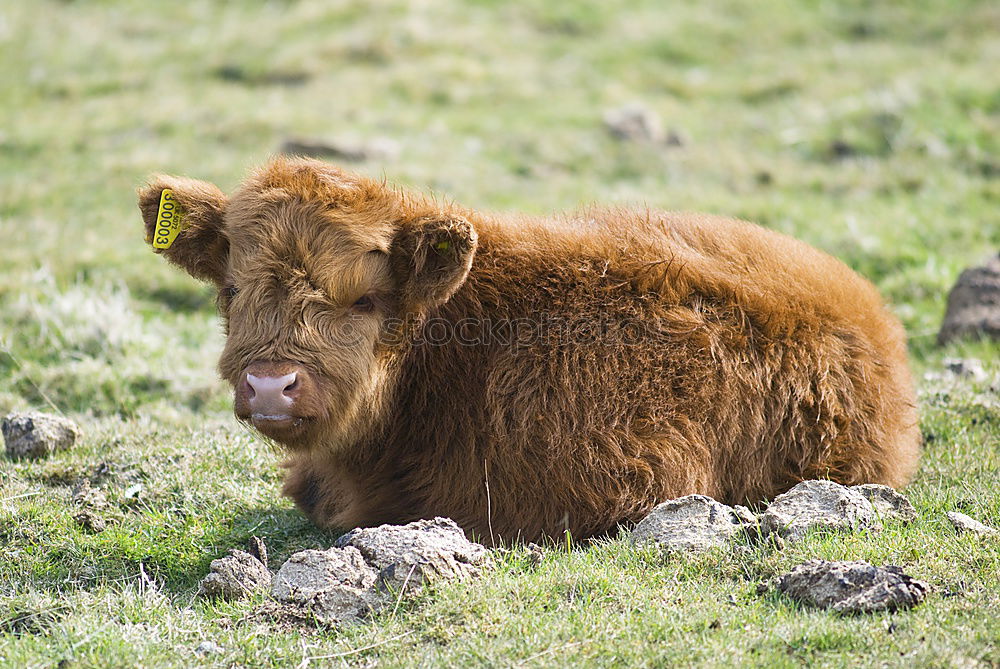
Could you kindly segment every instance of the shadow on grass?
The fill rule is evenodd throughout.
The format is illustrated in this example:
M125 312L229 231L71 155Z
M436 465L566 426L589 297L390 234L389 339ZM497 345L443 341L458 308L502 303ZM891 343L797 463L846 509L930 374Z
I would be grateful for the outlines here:
M211 313L215 311L215 291L206 288L199 284L184 284L152 285L147 281L137 280L129 283L133 294L136 298L150 301L161 308L166 306L171 312L188 313L200 311Z
M260 507L244 510L234 516L230 536L234 543L219 547L224 550L231 547L244 548L250 537L257 536L264 540L268 551L269 567L276 569L293 553L307 549L327 549L347 530L318 528L297 509L274 507Z
M291 554L301 550L329 548L344 531L318 529L297 510L278 506L236 508L211 518L192 515L180 519L161 514L133 518L112 525L100 533L88 534L81 531L71 540L47 546L43 557L30 565L28 577L35 586L44 590L91 589L104 586L131 585L142 588L152 584L166 594L188 596L194 592L202 578L209 573L211 560L226 556L231 548L245 550L251 536L261 537L267 546L269 567L276 571ZM28 543L43 544L46 530L55 528L38 527L39 536L20 538ZM61 519L51 518L52 523L61 524Z
M220 523L216 532L203 538L201 542L203 555L200 559L187 561L185 568L179 569L177 564L164 575L164 584L167 589L177 593L186 592L196 588L201 579L209 573L211 560L227 555L230 549L246 550L249 539L254 536L261 538L265 543L268 554L268 567L274 572L295 552L308 549L327 549L347 530L331 530L318 528L297 509L262 506L235 510L229 521Z

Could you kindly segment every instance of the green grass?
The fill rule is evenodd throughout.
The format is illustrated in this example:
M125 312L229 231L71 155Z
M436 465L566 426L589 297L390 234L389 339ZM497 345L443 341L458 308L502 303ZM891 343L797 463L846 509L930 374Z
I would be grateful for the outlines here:
M1000 111L998 7L993 1L917 0L906 3L708 0L697 3L609 0L581 2L211 2L43 1L3 4L0 16L0 412L31 408L62 411L80 421L86 434L76 448L41 462L0 462L0 666L300 666L312 664L598 666L1000 666L1000 543L956 535L942 514L956 509L1000 527L1000 356L994 343L959 342L940 350L934 342L948 288L961 270L1000 248ZM704 556L665 558L617 541L552 550L537 568L520 548L498 556L497 568L475 584L442 584L362 625L336 629L296 626L258 614L262 600L213 604L193 597L210 561L255 534L268 539L273 569L297 549L329 546L335 535L314 529L279 495L278 456L229 417L229 395L213 371L222 340L209 290L172 271L144 246L133 191L150 172L184 173L231 188L289 136L395 139L400 155L352 167L479 207L546 212L601 201L716 212L755 220L824 248L873 280L890 300L909 332L927 450L909 494L920 521L871 535L815 537L779 552L742 542ZM812 556L899 564L934 587L926 603L908 612L843 618L756 593L758 584ZM602 127L603 111L639 99L685 139L683 146L667 148L615 141ZM90 535L73 520L72 486L87 477L109 498L108 529ZM995 385L936 378L943 356L981 358ZM224 652L199 658L193 650L208 638Z

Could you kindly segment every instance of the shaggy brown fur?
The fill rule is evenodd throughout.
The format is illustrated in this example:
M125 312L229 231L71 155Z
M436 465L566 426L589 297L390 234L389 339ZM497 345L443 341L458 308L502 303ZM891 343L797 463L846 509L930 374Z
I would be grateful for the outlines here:
M218 286L229 335L218 369L238 389L250 364L294 365L308 371L311 386L301 405L302 427L275 435L290 451L285 491L317 524L345 528L447 515L485 539L534 539L567 531L584 538L642 518L657 502L695 492L733 504L772 498L802 479L827 478L846 484L905 485L915 469L920 446L903 330L870 284L838 261L800 242L748 223L701 215L599 208L558 219L489 215L411 194L312 160L278 159L258 171L227 201L214 186L176 177L157 177L139 195L148 238L161 189L170 186L192 225L164 255L169 261ZM430 328L460 323L480 334L513 322L517 337L478 342L434 340ZM538 324L570 325L575 335L536 336Z

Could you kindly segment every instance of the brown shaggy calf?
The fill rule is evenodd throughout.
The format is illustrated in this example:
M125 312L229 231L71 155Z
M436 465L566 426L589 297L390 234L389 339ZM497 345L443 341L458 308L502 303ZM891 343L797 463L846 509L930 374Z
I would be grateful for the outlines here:
M158 176L138 195L148 240L152 239L161 190L171 188L190 225L163 255L195 277L215 283L228 336L218 369L235 389L235 414L289 449L285 492L319 525L346 528L445 515L487 540L535 539L567 531L586 538L642 518L657 502L696 492L730 503L751 503L773 497L802 479L827 478L846 484L907 484L917 464L919 435L903 330L870 284L838 261L798 241L745 222L707 216L603 208L554 219L490 215L402 191L312 160L278 158L255 173L229 199L212 184L176 177Z

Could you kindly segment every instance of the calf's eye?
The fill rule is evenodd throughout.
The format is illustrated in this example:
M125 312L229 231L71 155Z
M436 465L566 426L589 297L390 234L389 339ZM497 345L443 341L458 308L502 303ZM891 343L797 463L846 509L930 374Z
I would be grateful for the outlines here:
M352 307L353 310L360 312L370 312L374 307L374 303L371 297L367 295L364 295L356 300Z
M233 285L228 285L223 288L223 294L226 300L232 300L238 293L238 288Z

